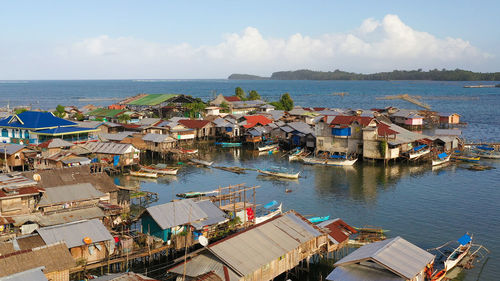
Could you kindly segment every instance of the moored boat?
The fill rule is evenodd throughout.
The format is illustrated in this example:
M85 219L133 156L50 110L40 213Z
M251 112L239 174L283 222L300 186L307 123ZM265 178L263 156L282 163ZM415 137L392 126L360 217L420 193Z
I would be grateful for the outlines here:
M194 154L198 153L198 149L187 149L181 148L180 151L181 153L186 154Z
M309 221L310 222L316 224L330 219L330 218L329 214L328 216L317 217L313 217L308 219Z
M306 150L301 148L297 148L293 150L292 150L289 155L288 158L289 161L295 161L300 160L308 154Z
M292 179L298 179L299 177L300 172L295 173L291 173L284 169L258 169L257 171L262 174L272 176L285 178Z
M196 192L197 191L182 193L176 194L177 197L184 198L190 198L206 196L212 194L216 194L220 192L217 190L212 190L214 191Z
M135 171L130 171L129 175L139 177L154 178L158 178L158 174L156 173L147 172Z
M150 166L143 166L142 165L141 170L144 171L152 173L156 173L162 175L176 175L179 169L177 168L161 168Z
M268 220L282 213L282 203L278 204L277 202L273 200L273 201L269 203L264 206L265 209L270 210L268 214L260 216L255 218L255 224L258 224Z
M207 161L199 159L192 158L188 160L196 164L200 164L206 166L210 166L215 162L211 161Z
M327 158L310 157L306 157L304 158L303 159L304 163L313 165L316 164L322 165L341 166L352 166L358 159L356 158L352 159L348 159L343 157Z
M458 161L473 162L477 162L481 159L480 158L479 156L468 156L456 155L452 155L451 158Z
M280 146L277 144L265 144L267 145L260 146L258 147L258 151L262 152L263 151L267 151L275 149L276 149Z
M223 142L216 142L215 144L225 148L237 147L241 147L242 145L242 143L238 142L239 143Z
M444 164L449 162L451 157L451 156L444 152L440 154L438 154L437 159L433 159L432 162L432 166L436 166Z
M408 158L411 160L415 160L429 153L430 153L430 149L427 148L427 145L419 145L419 146L412 148L408 154Z
M431 279L432 281L436 281L443 280L448 272L459 264L469 252L471 248L473 239L471 234L465 234L456 241L451 241L444 244L438 247L433 249L429 249L428 251L436 255L436 257L433 265L434 269Z

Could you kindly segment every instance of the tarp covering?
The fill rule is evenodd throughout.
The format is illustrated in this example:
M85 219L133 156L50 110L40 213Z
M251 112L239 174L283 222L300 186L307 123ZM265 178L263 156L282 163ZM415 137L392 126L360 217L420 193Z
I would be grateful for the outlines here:
M447 157L448 155L449 154L442 152L444 153L439 154L438 157L439 159L443 159Z
M458 241L461 245L465 245L471 241L472 240L471 236L470 236L467 234L464 235L458 239Z
M413 148L412 151L416 152L428 146L424 144L425 145L420 145Z
M265 209L269 209L277 205L279 203L275 200L274 200L270 202L265 205L264 206Z
M330 158L335 159L346 159L346 156L344 155L330 155Z

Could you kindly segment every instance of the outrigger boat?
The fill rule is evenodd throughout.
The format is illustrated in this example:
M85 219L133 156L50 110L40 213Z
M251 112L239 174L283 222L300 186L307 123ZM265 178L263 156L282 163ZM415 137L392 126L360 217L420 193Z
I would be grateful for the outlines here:
M478 146L477 146L475 151L473 151L474 156L478 156L482 158L489 159L500 159L500 153L497 151L492 147L484 145L480 145Z
M449 162L451 157L451 155L446 154L448 153L442 152L444 153L438 154L438 159L433 159L432 162L432 166L436 166L444 164Z
M158 174L156 173L147 172L135 171L131 171L128 173L132 176L140 177L153 178L158 178Z
M425 145L420 145L416 147L412 148L408 154L408 158L411 160L415 160L429 153L430 153L430 149L424 144Z
M279 145L275 143L270 143L272 144L268 144L261 146L258 147L258 151L260 152L272 150L276 149L280 146Z
M331 156L327 158L311 157L307 157L303 158L304 163L307 164L313 164L311 165L317 164L321 165L342 166L351 166L359 159L355 158L353 159L349 159L344 155L329 155Z
M291 173L287 172L287 169L279 168L271 168L269 169L258 169L257 171L262 174L270 176L285 178L290 179L298 179L299 177L300 172L295 173Z
M198 149L185 149L181 148L180 151L181 153L186 154L194 154L198 153Z
M326 221L330 219L330 216L325 216L321 217L313 217L308 219L308 221L315 224L320 223L324 221Z
M219 145L224 148L239 147L243 146L242 145L242 143L238 143L222 142L217 142L214 144Z
M192 158L188 160L196 164L200 164L206 166L210 166L215 162L211 161L207 161L199 159Z
M473 162L478 162L480 159L480 157L476 156L466 156L456 155L452 155L451 158L458 161Z
M198 192L192 192L182 193L176 194L177 197L184 198L192 198L206 196L212 194L217 194L220 192L217 190L212 190L214 191Z
M281 202L278 206L278 202L274 200L269 203L265 205L264 204L264 208L270 211L268 214L261 216L255 218L255 224L259 224L281 214L282 212L282 204Z
M460 263L469 252L472 245L473 235L465 234L456 241L450 241L436 248L427 250L431 253L436 255L433 266L434 270L432 274L431 281L438 281L443 280L447 272L448 272Z
M166 168L168 167L163 168L152 166L142 166L141 169L143 171L152 173L156 173L162 175L176 175L179 169L177 168Z
M291 161L301 160L303 157L307 156L308 152L301 148L297 148L291 151L289 157L288 155L288 160Z

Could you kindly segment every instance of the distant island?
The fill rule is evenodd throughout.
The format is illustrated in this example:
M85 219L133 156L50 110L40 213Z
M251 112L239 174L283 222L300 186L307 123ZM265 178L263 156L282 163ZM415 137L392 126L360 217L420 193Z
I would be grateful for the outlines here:
M236 80L264 80L268 79L273 80L423 80L446 81L500 81L500 72L486 73L474 72L460 69L450 70L443 69L441 70L436 69L427 71L419 70L395 70L391 72L382 72L370 74L364 74L349 72L338 70L325 72L323 71L303 70L289 71L281 71L272 73L271 77L264 77L246 74L231 74L227 79Z

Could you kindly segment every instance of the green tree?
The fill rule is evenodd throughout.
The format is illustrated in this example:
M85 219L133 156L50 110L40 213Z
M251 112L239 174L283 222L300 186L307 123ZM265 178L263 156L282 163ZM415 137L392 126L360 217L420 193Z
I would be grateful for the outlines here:
M56 110L52 113L57 117L62 118L66 115L64 106L60 105L57 105Z
M75 115L75 119L78 121L82 121L86 118L85 117L82 113L76 113Z
M261 97L257 91L253 90L252 89L249 93L248 101L249 100L260 100L261 98Z
M245 100L246 98L246 94L244 90L240 87L236 87L235 90L235 96L239 97L241 100Z
M206 107L206 104L203 102L194 102L186 105L186 108L190 110L188 111L190 119L191 118L195 118L202 113Z
M126 114L122 114L118 116L118 120L122 123L127 124L131 119L130 115Z
M289 94L288 92L282 95L280 99L280 102L283 108L283 110L289 111L293 109L294 105L294 101L293 100Z
M17 108L19 109L15 109L14 112L16 115L20 114L28 110L25 108Z
M229 106L227 102L223 101L219 106L222 108L221 112L226 113L230 112L229 111Z

